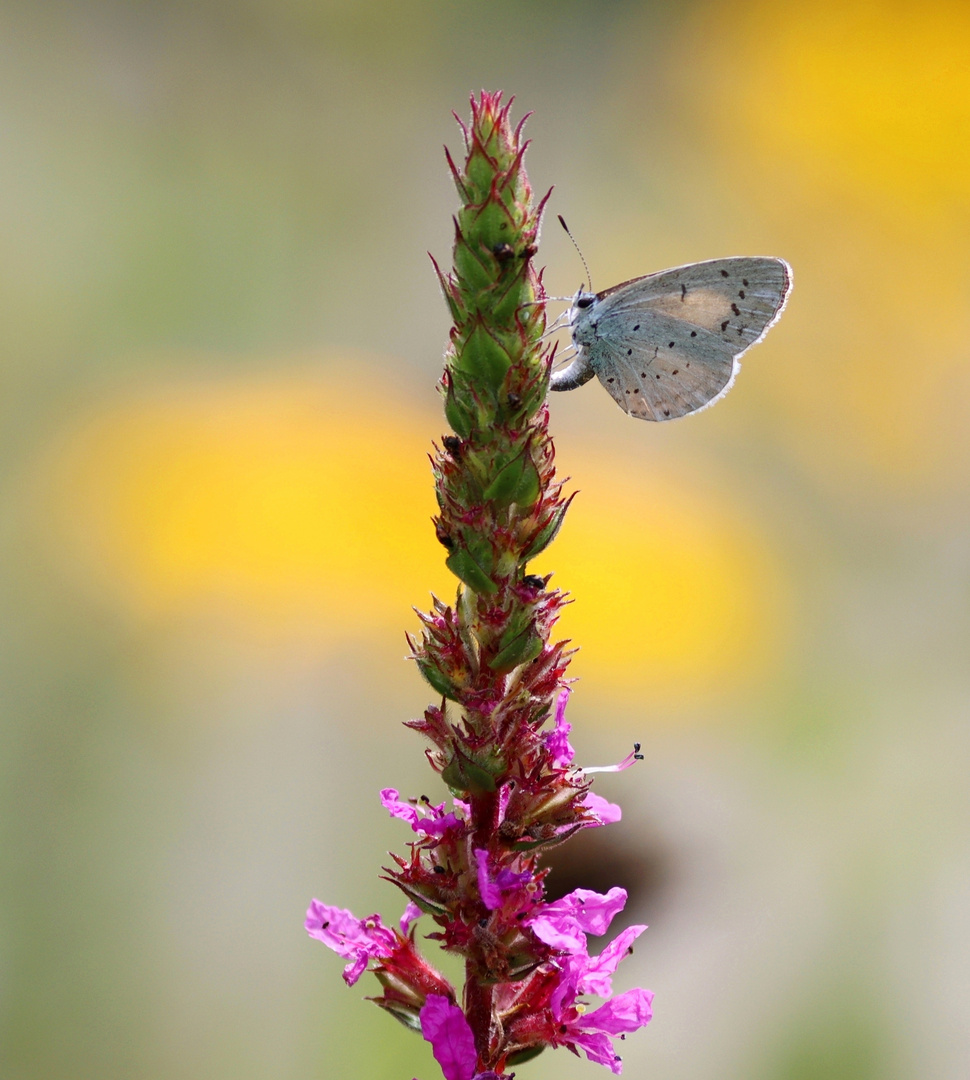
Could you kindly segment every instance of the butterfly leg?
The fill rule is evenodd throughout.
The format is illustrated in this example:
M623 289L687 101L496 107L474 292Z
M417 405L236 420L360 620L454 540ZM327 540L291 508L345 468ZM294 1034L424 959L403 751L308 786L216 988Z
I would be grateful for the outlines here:
M541 339L548 337L562 329L567 323L568 315L568 311L563 311L552 323L548 324L546 329Z

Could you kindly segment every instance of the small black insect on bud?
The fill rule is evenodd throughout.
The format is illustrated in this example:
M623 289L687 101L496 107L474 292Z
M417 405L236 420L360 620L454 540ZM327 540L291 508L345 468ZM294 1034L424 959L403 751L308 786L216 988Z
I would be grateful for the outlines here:
M507 396L507 400L508 406L512 409L518 409L521 405L521 397L514 392L510 392Z
M515 251L511 245L503 242L493 245L492 252L498 262L502 264L512 260L515 256Z
M523 577L523 584L534 589L542 589L545 585L545 580L537 575L529 574Z
M435 533L437 541L450 552L455 548L455 541L446 531L442 522L438 519L435 523Z
M461 441L456 435L444 435L442 438L442 443L446 451L456 460L460 460L461 456Z

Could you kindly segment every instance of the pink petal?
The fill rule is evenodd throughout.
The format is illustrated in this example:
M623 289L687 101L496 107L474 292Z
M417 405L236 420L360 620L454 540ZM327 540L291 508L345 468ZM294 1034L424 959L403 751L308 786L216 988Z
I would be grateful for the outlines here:
M430 836L440 836L447 832L458 828L463 822L453 813L444 814L444 803L437 806L420 809L408 802L401 800L395 788L382 789L380 796L381 803L391 816L408 822L414 831Z
M629 927L623 931L597 956L590 958L580 979L580 993L608 997L612 991L611 977L627 954L633 942L648 928L641 924Z
M345 967L342 973L342 977L348 986L353 986L365 971L370 958L366 953L361 951L357 954L355 959Z
M585 950L585 932L598 936L606 932L613 918L626 904L627 892L618 886L603 895L590 890L578 889L559 900L541 907L539 915L529 923L537 937L554 948L570 951Z
M539 939L552 948L568 952L585 951L586 943L585 935L576 924L574 920L567 921L561 917L541 915L530 921L530 926L533 932Z
M615 1051L612 1041L607 1034L593 1032L583 1032L568 1036L573 1045L581 1047L590 1061L606 1066L615 1074L622 1073L622 1063Z
M501 889L490 877L488 869L488 849L475 849L474 853L476 858L478 886L483 903L491 911L497 910L502 905Z
M561 1020L566 1009L572 1006L579 992L579 982L584 972L588 958L580 955L574 955L565 959L562 964L562 971L559 984L553 992L550 998L550 1008L557 1021Z
M402 935L407 935L411 925L423 914L421 910L414 902L409 901L400 919L400 928Z
M453 812L441 816L421 819L411 827L417 832L422 832L429 836L439 837L452 830L457 830L462 823Z
M546 746L552 758L552 765L557 768L566 768L573 763L574 751L568 740L568 736L571 730L571 726L565 719L565 711L570 691L565 688L560 694L557 701L554 730L546 736Z
M477 1058L472 1031L461 1009L443 996L429 994L420 1013L421 1030L425 1040L431 1042L433 1055L440 1066L446 1080L472 1080L475 1073Z
M634 1031L646 1025L652 1018L652 1003L654 996L650 990L636 988L614 997L598 1009L583 1016L580 1022L583 1028L601 1031L613 1035Z
M381 932L388 933L381 925L379 916L373 915L367 920L360 920L348 910L325 905L315 898L306 913L305 928L310 936L321 941L343 958L349 958L359 949L372 947L375 937L381 937ZM393 946L393 936L389 942Z
M620 821L622 817L622 811L620 806L609 802L600 796L588 791L581 804L593 814L597 820L593 822L588 822L589 826L610 824Z
M399 799L399 791L393 788L381 789L380 796L381 804L389 813L393 817L407 821L416 830L420 817L416 807Z
M627 892L620 887L614 887L605 895L590 890L578 889L563 899L572 901L575 907L575 917L580 926L587 932L597 936L605 934L614 916L624 908L627 898Z

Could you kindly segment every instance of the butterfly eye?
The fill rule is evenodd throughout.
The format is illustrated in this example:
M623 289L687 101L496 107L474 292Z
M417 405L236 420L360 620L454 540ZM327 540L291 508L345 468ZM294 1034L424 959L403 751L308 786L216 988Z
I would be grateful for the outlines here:
M582 296L576 300L575 305L577 308L584 309L590 307L595 301L595 297L591 296Z

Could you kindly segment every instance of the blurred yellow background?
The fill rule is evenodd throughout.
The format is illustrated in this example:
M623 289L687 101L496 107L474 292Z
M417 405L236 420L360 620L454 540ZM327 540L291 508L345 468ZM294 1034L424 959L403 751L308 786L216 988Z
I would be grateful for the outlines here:
M435 509L427 453L445 429L435 388L448 321L425 251L447 264L455 203L440 145L461 146L451 115L481 86L513 93L530 120L529 176L574 229L599 288L671 265L732 254L780 254L794 265L795 290L787 311L716 409L668 426L627 420L596 383L550 402L560 470L579 493L559 539L535 564L574 596L561 628L580 648L570 711L580 760L607 764L642 740L644 766L599 783L625 810L624 822L583 843L553 871L561 883L628 887L633 917L650 923L622 983L655 990L655 1022L623 1046L626 1074L661 1080L960 1080L970 1074L970 117L970 7L962 2L491 3L275 0L144 3L9 0L0 7L0 547L2 714L0 765L0 1075L6 1080L292 1080L332 1076L395 1080L439 1075L426 1045L359 1000L377 984L342 985L339 961L302 933L309 897L395 918L404 905L377 869L409 836L376 805L380 786L440 797L418 739L400 726L431 698L404 654L417 607L454 591L428 519ZM583 268L550 216L540 255L551 293L575 292ZM557 1051L517 1070L536 1080L597 1076L597 1067Z

